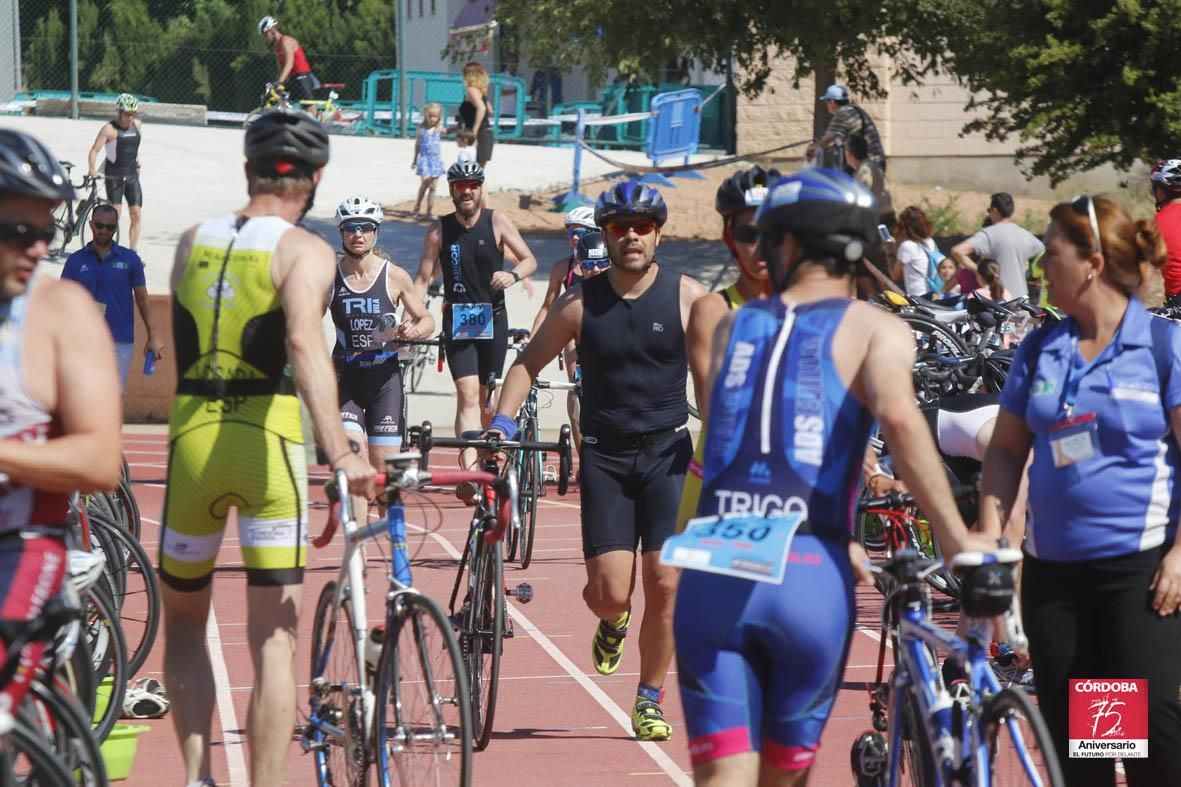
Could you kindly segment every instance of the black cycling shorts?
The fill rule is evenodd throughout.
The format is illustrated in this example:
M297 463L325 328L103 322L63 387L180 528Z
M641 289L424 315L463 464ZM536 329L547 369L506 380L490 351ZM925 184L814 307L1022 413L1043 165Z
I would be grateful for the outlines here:
M112 204L118 206L126 196L127 205L137 207L143 205L142 189L138 174L125 176L111 176L105 177L105 186L108 201Z
M453 380L471 376L477 376L481 385L485 384L490 374L494 372L497 378L502 377L508 346L508 323L506 310L502 309L493 313L493 338L489 340L465 341L455 341L449 338L445 339L445 354ZM450 311L445 304L443 332L446 337L451 336Z
M285 87L289 98L293 101L314 100L318 80L310 73L290 76L285 83Z
M339 367L337 373L341 415L346 431L363 435L371 446L401 446L403 436L405 399L400 363L395 359L378 366L370 367Z
M581 519L584 559L617 550L650 552L660 550L665 540L676 533L676 518L685 477L693 451L691 437L686 427L645 438L619 439L604 435L584 434L580 454Z

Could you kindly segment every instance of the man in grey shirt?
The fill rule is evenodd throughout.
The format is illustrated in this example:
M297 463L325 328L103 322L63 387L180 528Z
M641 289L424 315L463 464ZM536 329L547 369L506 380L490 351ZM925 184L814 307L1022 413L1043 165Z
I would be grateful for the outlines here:
M1031 233L1012 221L1014 202L1010 194L1002 192L991 195L988 213L990 224L952 248L951 255L960 266L975 271L978 265L970 257L974 252L980 259L993 258L999 263L1002 282L1007 290L1015 297L1028 297L1027 272L1029 261L1044 251L1044 245Z

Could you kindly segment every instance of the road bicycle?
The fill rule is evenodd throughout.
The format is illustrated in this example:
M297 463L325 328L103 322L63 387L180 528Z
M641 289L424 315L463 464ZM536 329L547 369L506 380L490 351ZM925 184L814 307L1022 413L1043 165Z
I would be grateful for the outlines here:
M505 536L505 559L511 561L520 556L522 570L528 568L531 563L535 537L538 500L545 495L544 454L536 451L510 451L507 455L509 462L518 476L519 492L519 527L512 528ZM537 442L539 438L539 390L573 391L577 397L581 395L581 386L579 382L552 381L538 378L533 381L528 394L516 417L518 432L521 441L528 444ZM497 388L505 382L491 374L487 382L488 396L486 405L491 410Z
M570 462L569 426L564 426L558 443L534 443L481 438L479 432L467 432L455 439L433 437L432 424L428 421L407 431L412 444L422 455L422 467L427 465L429 453L434 447L473 448L485 453L484 469L501 480L498 484L485 484L478 498L449 602L452 623L456 628L468 676L473 728L473 740L476 750L484 750L490 742L498 694L500 662L504 639L513 637L511 624L506 627L507 597L512 596L524 605L532 600L533 590L529 583L521 583L511 590L506 590L503 575L503 553L499 543L514 519L518 519L517 476L510 463L502 475L496 457L502 451L556 451L560 459L559 495L566 492L565 474Z
M507 494L510 484L489 473L459 470L427 472L421 453L406 452L386 460L387 472L378 475L377 484L386 491L386 518L363 524L356 522L344 474L339 471L324 487L333 508L325 531L312 542L318 549L326 546L343 523L344 552L336 580L324 585L314 614L308 722L298 730L303 750L313 752L318 785L366 785L370 765L376 765L382 787L406 784L467 785L471 784L472 722L468 683L460 649L450 622L436 603L413 587L407 544L403 495L430 484L487 483ZM371 639L367 621L362 544L385 535L391 548L386 608L379 655L372 666L367 665L366 648Z
M90 213L101 201L98 195L98 183L103 177L86 175L80 185L74 185L77 190L86 192L76 205L72 200L65 200L53 212L53 222L56 230L55 239L49 250L50 256L55 257L63 255L73 239L77 237L80 242L80 246L84 246ZM66 171L67 179L75 165L68 161L58 161Z
M942 787L946 785L1004 785L1025 784L1054 787L1064 784L1052 741L1041 715L1027 693L1019 688L1001 688L987 661L994 616L1004 614L1009 642L1024 642L1014 591L1013 569L1022 558L1021 551L1002 547L994 552L966 552L955 556L950 567L962 573L964 609L968 633L964 640L933 623L926 576L944 566L941 561L929 560L907 549L872 570L892 576L894 587L884 606L876 677L869 693L873 729L858 736L851 749L851 765L859 787L895 787L902 784ZM967 679L954 698L944 684L935 657L938 648ZM888 679L883 679L886 644L892 645L895 667Z
M344 109L337 106L335 102L340 96L337 90L345 88L345 83L323 83L321 87L328 90L328 99L305 99L293 102L282 83L266 83L260 98L258 106L247 114L242 126L247 127L263 112L273 109L285 109L298 108L307 112L324 124L349 130L363 115L361 111Z

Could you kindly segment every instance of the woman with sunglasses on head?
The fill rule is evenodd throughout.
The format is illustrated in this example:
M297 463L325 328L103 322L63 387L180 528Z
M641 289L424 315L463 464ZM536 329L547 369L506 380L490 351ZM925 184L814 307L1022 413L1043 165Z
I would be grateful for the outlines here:
M1039 703L1056 744L1066 781L1073 786L1113 784L1112 760L1070 758L1067 725L1071 678L1147 679L1148 758L1122 760L1130 786L1181 784L1181 657L1181 548L1175 544L1181 499L1176 483L1181 429L1181 327L1150 315L1137 296L1148 266L1162 266L1166 251L1152 220L1133 221L1114 200L1084 196L1052 209L1043 262L1050 303L1068 317L1031 333L1018 348L1000 403L1001 407L985 461L980 519L985 532L997 534L1008 515L1030 450L1028 516L1021 602Z
M417 294L409 274L376 249L384 212L379 203L362 196L351 196L339 204L336 213L342 251L329 302L329 311L337 332L333 356L339 388L340 414L347 434L368 450L369 463L380 472L384 471L386 457L399 452L404 434L404 389L396 344L385 344L398 339L411 340L429 338L435 331L435 321ZM392 328L382 325L382 315L398 313L402 308L409 317ZM366 511L367 501L357 497L354 510Z

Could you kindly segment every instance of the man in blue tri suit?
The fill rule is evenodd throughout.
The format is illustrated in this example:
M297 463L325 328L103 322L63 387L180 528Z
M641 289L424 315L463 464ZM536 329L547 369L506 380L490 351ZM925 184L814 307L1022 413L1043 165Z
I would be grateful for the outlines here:
M789 536L796 511L801 522L771 561L785 568L780 584L698 570L683 571L673 620L680 682L696 785L793 785L805 783L842 674L854 621L853 575L867 580L864 552L850 542L853 509L871 423L878 420L896 454L896 465L934 525L946 557L988 541L968 531L960 517L925 420L917 408L910 381L915 349L907 326L891 314L852 299L854 271L875 234L877 210L870 192L841 172L808 170L774 182L756 215L761 252L777 296L753 301L722 319L714 345L714 359L701 409L707 427L701 515L745 515L745 520Z

